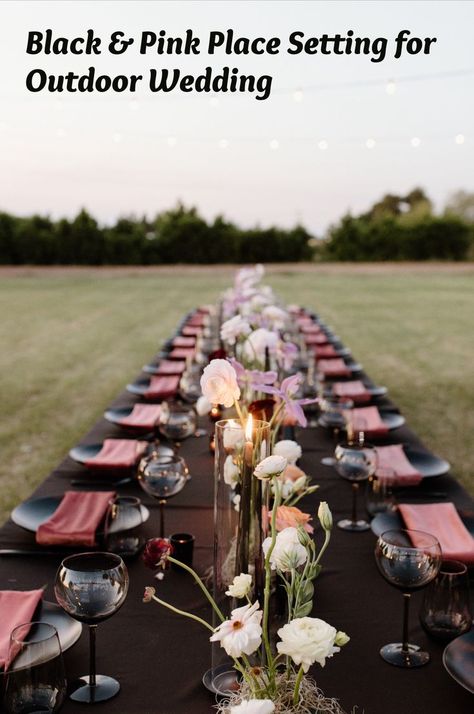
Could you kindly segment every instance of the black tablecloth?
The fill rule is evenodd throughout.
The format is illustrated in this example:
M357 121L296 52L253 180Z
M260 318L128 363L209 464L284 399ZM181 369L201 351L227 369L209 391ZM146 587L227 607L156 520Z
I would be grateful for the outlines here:
M335 527L330 546L324 557L322 573L317 581L313 615L322 618L350 635L351 641L340 653L328 661L325 668L313 667L313 674L327 695L338 697L348 712L356 705L360 714L466 714L472 712L473 698L448 675L442 664L443 647L426 637L417 619L422 593L413 595L410 628L410 637L432 654L430 665L409 671L390 666L381 659L378 649L386 643L400 640L402 619L402 599L400 593L388 585L378 573L373 556L375 537L372 532L356 533L344 532ZM138 559L129 563L130 589L125 605L114 617L99 626L97 666L100 673L113 675L121 681L121 691L116 699L96 706L98 711L131 714L208 714L213 711L214 697L202 686L201 677L211 664L211 653L207 630L152 603L144 605L142 598L144 587L153 584L164 599L204 617L210 617L200 590L185 573L169 571L159 583ZM166 508L166 528L168 532L185 531L194 533L196 538L195 565L202 574L212 563L213 519L213 461L205 438L189 438L180 449L190 468L192 480ZM319 427L296 431L303 450L302 467L321 488L301 504L302 510L312 513L315 521L319 499L329 502L335 521L351 512L351 489L333 470L320 464L320 458L333 453L331 436ZM0 557L0 589L28 589L47 584L46 599L54 602L52 585L60 557L56 556ZM87 469L66 458L35 492L34 496L59 495L70 486L70 479L87 476ZM80 641L64 655L69 681L88 672L88 640L85 631ZM473 509L473 502L452 476L429 479L421 487L445 491L460 509ZM34 536L8 521L0 530L0 547L34 547ZM158 507L134 484L119 488L121 494L138 494L151 510L151 516L144 528L148 538L158 535ZM118 427L100 419L82 442L95 443L106 437L123 435ZM415 435L405 426L390 435L390 442L419 443ZM138 399L125 391L113 404L118 407L132 404ZM66 713L83 712L85 706L68 700L62 710Z

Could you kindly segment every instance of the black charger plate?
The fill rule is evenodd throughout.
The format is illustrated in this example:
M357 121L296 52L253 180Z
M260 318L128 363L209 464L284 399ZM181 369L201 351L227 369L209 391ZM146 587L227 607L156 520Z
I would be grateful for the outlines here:
M104 414L104 418L111 423L115 424L128 431L148 433L153 432L153 428L130 424L122 424L121 420L129 416L133 412L134 405L126 407L114 408L106 410ZM157 423L155 429L158 425Z
M405 424L405 418L400 414L395 412L381 411L380 415L383 422L387 427L390 432L400 427ZM318 420L318 424L326 428L333 428L332 425L329 425L325 422L324 415L321 415ZM385 438L383 437L369 436L370 441L375 441L379 438ZM345 426L341 428L345 431Z
M96 444L83 445L79 445L71 449L69 453L70 458L79 463L85 465L88 460L96 456L100 451L104 443L94 443ZM157 447L154 443L149 443L144 453L144 456L152 450L150 449L158 450L158 452L164 456L171 456L175 454L172 448L161 444ZM125 468L99 468L93 470L100 471L105 473L109 476L113 477L114 472L118 472L120 475L125 470L130 470Z
M387 387L383 386L375 386L373 387L365 385L367 390L371 396L373 400L381 398L387 395L388 391ZM333 398L334 396L331 389L326 389L324 392L324 396L327 398ZM334 380L337 381L343 381L341 380Z
M376 515L371 522L371 528L374 534L378 537L384 532L390 530L402 530L406 529L404 522L398 510L390 510ZM474 513L467 514L467 513L458 512L460 517L466 528L474 538Z
M136 380L135 382L127 384L126 390L131 393L139 396L144 397L150 385L151 377L143 377ZM174 395L170 395L162 398L160 397L154 397L147 400L152 403L156 402L165 401L168 399L172 399ZM177 394L179 389L179 383L178 383L175 394ZM162 375L165 376L180 376L178 375Z
M471 631L455 639L447 645L443 653L443 663L446 670L455 681L470 692L474 694L474 628Z

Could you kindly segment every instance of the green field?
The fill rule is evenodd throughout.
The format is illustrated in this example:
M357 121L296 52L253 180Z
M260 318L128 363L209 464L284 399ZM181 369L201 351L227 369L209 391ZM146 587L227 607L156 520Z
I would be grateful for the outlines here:
M179 268L152 271L128 270L2 270L0 288L2 309L0 369L3 418L0 427L0 516L4 516L40 482L93 423L116 394L129 382L172 330L181 315L194 306L214 299L231 282L231 268L184 269ZM474 268L463 266L387 266L326 266L283 267L269 272L268 281L287 302L298 302L315 309L330 323L376 381L389 387L390 396L397 402L408 421L430 448L453 463L454 472L474 494L474 454L472 449L474 373L472 368L474 297L473 282Z

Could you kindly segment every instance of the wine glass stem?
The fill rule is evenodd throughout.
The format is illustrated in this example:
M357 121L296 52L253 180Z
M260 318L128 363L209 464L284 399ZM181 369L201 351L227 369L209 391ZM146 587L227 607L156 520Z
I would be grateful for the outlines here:
M97 625L89 625L89 643L90 665L90 669L89 682L90 686L95 687L96 685L96 635Z
M352 485L352 522L354 525L357 521L357 495L359 487L358 483L353 482Z
M403 624L402 652L404 654L408 656L409 654L408 634L409 616L409 609L411 594L409 593L403 593L404 601Z
M163 498L159 501L160 509L160 537L164 539L164 530L165 532L164 525L164 507L166 502Z

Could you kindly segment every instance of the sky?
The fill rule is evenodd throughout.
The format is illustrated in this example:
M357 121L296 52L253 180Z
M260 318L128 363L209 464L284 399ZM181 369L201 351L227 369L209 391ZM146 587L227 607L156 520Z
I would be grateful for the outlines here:
M0 2L0 209L20 215L36 213L71 217L84 206L102 223L110 223L121 215L153 215L180 202L197 207L207 220L221 214L245 227L276 225L290 227L299 222L319 236L347 212L363 212L386 192L403 194L421 185L440 211L451 193L459 189L474 191L474 80L474 2L421 1L281 2L179 2L25 1ZM201 75L208 65L217 76L224 66L238 69L239 74L272 75L271 96L258 101L253 93L150 93L147 80L151 69L178 68L186 74ZM72 71L83 75L92 65L99 74L121 75L142 74L144 78L135 93L88 93L28 92L25 82L27 74L35 68L57 76ZM386 58L372 63L375 54L287 54L290 34L299 30L306 39L339 33L344 36L352 29L355 37L388 38ZM28 32L52 30L53 38L85 36L90 28L102 41L103 52L98 56L26 54ZM225 54L221 47L211 56L207 51L209 32L230 30L236 38L281 38L280 53L259 55ZM159 55L153 47L141 56L138 47L142 31L182 38L189 29L201 42L199 55ZM407 54L394 58L396 35L406 28L417 38L437 38L429 54ZM110 34L119 30L136 40L123 55L113 56L106 50Z

